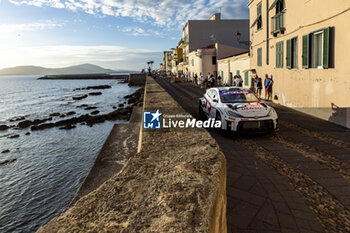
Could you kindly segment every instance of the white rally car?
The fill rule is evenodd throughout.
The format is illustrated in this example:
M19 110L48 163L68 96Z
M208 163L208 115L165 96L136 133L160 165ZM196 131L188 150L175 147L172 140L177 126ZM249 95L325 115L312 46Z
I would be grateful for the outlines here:
M222 121L222 130L242 132L264 132L273 131L278 128L278 117L276 111L265 103L260 102L258 98L251 90L238 87L220 87L207 89L204 95L199 101L199 113L201 118L212 118Z

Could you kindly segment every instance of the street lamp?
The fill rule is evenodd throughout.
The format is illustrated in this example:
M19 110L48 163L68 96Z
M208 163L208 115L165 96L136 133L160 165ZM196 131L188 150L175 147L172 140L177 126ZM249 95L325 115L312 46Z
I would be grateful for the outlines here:
M241 34L238 30L235 35L236 39L237 39L238 43L244 44L250 46L251 45L251 41L240 41L241 35Z

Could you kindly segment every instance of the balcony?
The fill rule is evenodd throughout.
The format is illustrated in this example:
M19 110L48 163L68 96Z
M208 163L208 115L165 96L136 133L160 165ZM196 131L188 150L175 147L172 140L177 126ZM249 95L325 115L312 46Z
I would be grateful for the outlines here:
M284 16L285 15L284 11L277 13L275 16L271 17L271 34L272 34L276 37L279 33L284 34L285 30L284 19L285 21Z

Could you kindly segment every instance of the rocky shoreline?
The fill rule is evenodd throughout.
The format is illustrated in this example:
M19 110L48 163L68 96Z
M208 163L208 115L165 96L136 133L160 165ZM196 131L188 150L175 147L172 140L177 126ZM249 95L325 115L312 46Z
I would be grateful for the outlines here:
M18 117L14 119L9 120L9 122L15 122L20 121L15 125L0 125L0 131L4 131L11 128L18 129L25 129L30 127L32 131L45 129L48 128L59 127L64 126L68 129L70 125L73 125L79 123L84 123L90 126L92 126L97 123L101 123L107 120L128 120L130 116L133 106L137 105L143 101L143 88L140 88L132 94L124 97L129 106L124 107L124 104L120 104L118 109L106 114L96 115L100 112L97 109L89 114L85 114L78 117L75 117L50 123L44 123L53 120L53 117L63 117L70 116L76 114L76 112L72 111L65 113L60 113L58 112L50 114L49 117L40 119L29 120L25 120L25 117ZM79 106L80 107L85 107L85 110L93 110L97 108L86 105ZM113 106L114 110L117 107Z
M15 130L12 134L3 135L9 139L15 139L20 137L20 134L15 131L30 129L31 130L23 134L27 136L31 134L31 131L37 131L56 127L61 130L68 130L76 128L77 124L90 126L91 127L95 124L102 123L106 121L125 120L129 120L134 106L140 106L143 101L143 96L144 88L140 88L132 94L124 96L124 102L117 105L119 107L113 106L114 111L104 114L99 114L100 112L95 106L83 105L77 106L89 110L93 110L89 114L85 114L78 116L72 116L77 113L74 111L70 111L66 113L55 112L46 117L32 120L26 119L27 116L19 116L8 120L7 124L0 125L0 131ZM107 89L112 87L108 85L102 85L100 86L92 86L81 88L77 88L73 90L86 90ZM7 160L0 163L1 166L15 161L17 160ZM88 93L93 96L103 94L100 92ZM1 152L6 153L11 152L7 149ZM60 118L64 118L69 117L71 118L59 120Z

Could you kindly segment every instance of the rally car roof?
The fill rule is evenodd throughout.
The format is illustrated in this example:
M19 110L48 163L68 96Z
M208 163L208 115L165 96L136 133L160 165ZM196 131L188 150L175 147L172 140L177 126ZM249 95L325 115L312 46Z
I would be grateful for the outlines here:
M216 89L220 90L219 91L219 92L228 91L241 91L239 90L246 91L250 91L249 89L241 87L217 87Z

